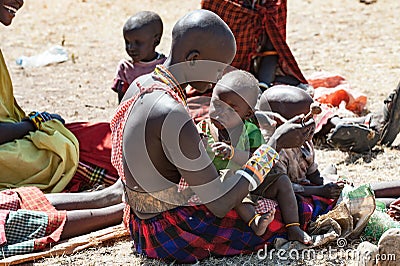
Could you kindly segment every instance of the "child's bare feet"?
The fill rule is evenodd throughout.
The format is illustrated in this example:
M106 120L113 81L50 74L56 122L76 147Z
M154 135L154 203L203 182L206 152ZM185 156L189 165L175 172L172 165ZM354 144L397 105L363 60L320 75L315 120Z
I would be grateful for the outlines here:
M254 231L256 235L260 236L264 234L269 224L273 221L275 212L275 209L274 209L256 218L254 222L251 225L252 230Z
M308 245L312 244L312 238L298 226L291 226L287 228L288 234L288 240L294 241L298 241L304 244Z

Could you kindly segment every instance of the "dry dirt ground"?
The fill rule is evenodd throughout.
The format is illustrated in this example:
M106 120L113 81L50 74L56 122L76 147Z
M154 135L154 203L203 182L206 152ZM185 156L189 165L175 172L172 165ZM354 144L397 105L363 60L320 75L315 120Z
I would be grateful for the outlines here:
M111 84L117 63L121 58L126 57L121 31L124 21L131 15L140 10L153 10L160 14L164 22L164 36L158 50L168 55L172 27L175 21L187 12L200 7L199 0L174 1L170 0L150 0L146 1L132 0L28 0L19 12L11 27L1 29L1 48L8 64L14 84L16 98L25 111L44 110L59 113L69 122L76 121L109 121L117 104L117 96L109 89ZM400 1L380 0L375 4L365 5L356 0L329 1L319 0L293 0L288 2L288 29L287 40L302 70L306 77L316 71L324 70L344 75L353 88L365 93L368 97L368 108L372 111L379 111L383 100L390 91L395 88L400 79L400 21L398 17ZM371 153L361 156L356 156L333 150L317 150L317 159L321 167L333 163L337 165L340 174L352 179L357 184L367 182L398 179L400 158L400 149L396 146L392 149L377 149ZM159 262L141 258L132 253L130 241L126 240L90 249L75 255L48 259L35 263L35 265L132 265L148 264L159 265ZM21 55L34 55L44 50L51 44L63 44L70 54L70 60L62 64L46 67L23 70L16 66L15 59ZM313 260L287 261L278 259L260 261L254 256L239 256L227 259L211 259L198 263L204 265L238 264L293 265L345 265L354 261L326 257ZM398 138L394 144L400 143Z

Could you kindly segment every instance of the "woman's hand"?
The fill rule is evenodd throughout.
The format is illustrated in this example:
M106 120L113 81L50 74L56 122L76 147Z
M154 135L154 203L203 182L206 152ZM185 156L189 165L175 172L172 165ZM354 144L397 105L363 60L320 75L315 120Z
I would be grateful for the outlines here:
M29 114L25 120L29 120L34 125L36 129L41 129L42 123L55 119L59 121L63 124L65 124L65 121L60 115L56 114L51 114L47 112L38 112L34 111Z
M305 142L307 140L311 138L314 132L315 128L315 120L311 119L307 121L302 125L301 120L305 115L300 115L294 117L283 124L276 129L274 133L271 137L268 142L269 145L279 151L283 148L293 148L302 146Z

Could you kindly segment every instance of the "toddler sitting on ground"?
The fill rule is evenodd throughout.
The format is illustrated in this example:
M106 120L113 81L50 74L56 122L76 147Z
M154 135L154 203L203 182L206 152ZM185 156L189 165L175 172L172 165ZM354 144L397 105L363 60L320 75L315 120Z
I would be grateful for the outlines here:
M324 185L324 178L322 177L315 159L314 147L312 141L313 132L310 132L310 138L300 148L282 149L279 154L279 159L274 168L276 171L287 174L292 182L294 191L304 196L316 195L328 198L338 198L343 187L343 182L329 182ZM303 114L305 115L310 112L310 107L313 103L313 100L309 94L302 90L292 86L282 85L275 86L265 91L260 98L259 106L259 110L268 112L271 111L280 115L275 117L278 127L281 122L278 117L282 119L289 119L297 115ZM336 169L332 166L330 171L322 171L326 174L335 174Z

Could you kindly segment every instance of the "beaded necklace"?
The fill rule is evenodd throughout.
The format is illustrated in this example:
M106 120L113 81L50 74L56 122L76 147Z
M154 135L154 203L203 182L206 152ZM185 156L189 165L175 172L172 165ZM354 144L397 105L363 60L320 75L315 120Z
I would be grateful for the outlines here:
M177 93L180 98L185 106L187 105L186 99L186 95L184 91L175 78L168 70L165 66L161 65L157 65L153 73L153 77L158 80L169 86L175 93Z

